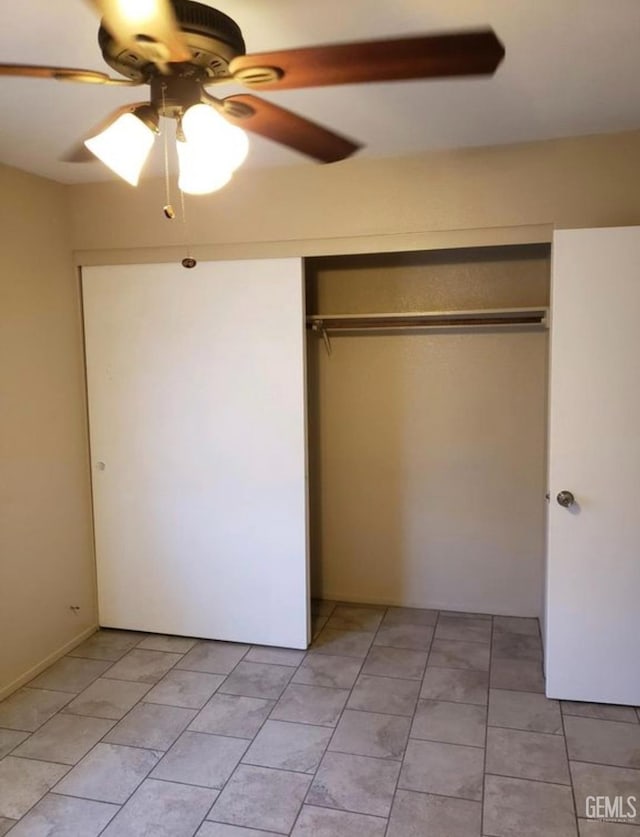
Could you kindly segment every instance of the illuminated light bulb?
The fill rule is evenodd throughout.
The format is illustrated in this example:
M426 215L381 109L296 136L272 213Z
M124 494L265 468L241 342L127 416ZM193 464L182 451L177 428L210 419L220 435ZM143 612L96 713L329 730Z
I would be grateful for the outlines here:
M126 20L132 23L136 23L150 19L158 15L158 5L157 0L117 0L115 11Z
M102 132L84 142L85 146L109 168L133 186L137 186L142 168L151 150L156 135L142 120L132 113L125 113L120 116Z
M216 158L215 154L208 145L204 147L189 140L177 140L177 146L179 165L179 176L178 187L183 192L196 195L211 193L221 188L231 180L232 172L228 167L224 167Z
M213 108L209 105L200 103L190 107L182 117L182 129L187 142L201 146L211 155L216 157L218 161L224 168L234 171L245 161L249 148L249 143L246 133L242 130L232 125Z

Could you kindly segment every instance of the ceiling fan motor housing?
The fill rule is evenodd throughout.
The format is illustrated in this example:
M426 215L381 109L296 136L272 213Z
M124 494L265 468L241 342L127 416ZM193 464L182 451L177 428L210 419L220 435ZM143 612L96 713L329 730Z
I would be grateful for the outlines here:
M171 66L176 74L195 76L203 80L227 75L230 62L234 57L245 54L246 49L242 33L235 21L220 11L193 0L171 0L176 16L192 54L190 62ZM139 37L141 50L126 48L117 42L110 32L101 25L98 34L98 42L105 61L115 70L126 77L139 82L146 82L158 74L157 66L147 57L149 52L145 48L148 39L142 31Z

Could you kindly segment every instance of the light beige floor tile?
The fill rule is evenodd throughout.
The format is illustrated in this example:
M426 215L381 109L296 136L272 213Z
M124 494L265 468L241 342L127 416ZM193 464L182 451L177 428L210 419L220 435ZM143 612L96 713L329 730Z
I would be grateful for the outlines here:
M486 672L489 668L490 652L489 645L485 643L438 639L434 639L429 657L429 665L446 668L479 670Z
M636 827L629 825L608 822L590 821L583 819L578 820L580 837L638 837L639 831Z
M387 837L480 837L482 807L480 803L464 799L456 799L398 790L392 809Z
M117 720L121 719L149 690L150 684L100 678L90 685L65 707L65 713Z
M406 608L402 607L390 607L387 611L382 623L384 625L416 625L435 626L438 616L438 611L430 609Z
M141 683L153 684L160 680L182 657L180 654L150 650L143 650L136 648L129 652L110 668L108 674L108 679L118 679Z
M325 654L352 657L361 659L365 657L375 635L374 633L352 630L348 631L331 629L327 625L314 640L310 651L315 654Z
M544 678L540 662L532 660L500 659L493 659L491 667L490 683L491 689L502 689L506 690L544 693Z
M347 690L292 684L287 687L271 714L271 719L329 726L335 726L343 709L349 694Z
M384 837L387 824L387 820L382 818L305 805L302 810L292 833L292 837Z
M421 691L420 697L424 699L449 701L479 705L486 705L488 698L489 672L458 669L449 669L427 666Z
M29 736L29 732L6 729L0 729L0 760L10 753L15 748Z
M485 784L484 821L484 834L488 837L577 837L577 829L571 788L563 785L556 785L540 782L487 775Z
M421 651L428 651L433 637L433 628L430 626L414 625L383 625L378 631L373 645L411 649Z
M570 716L565 716L564 722L569 758L575 761L582 761L634 768L640 768L640 725L633 725L619 722Z
M217 791L210 789L148 779L140 786L103 833L103 837L157 837L192 837L217 795Z
M268 720L257 735L243 759L243 763L285 770L308 773L316 770L331 738L332 730L320 726Z
M70 767L63 765L15 757L10 755L0 761L0 817L5 817L11 819L19 819L65 775Z
M118 745L99 743L56 785L55 792L62 794L100 801L120 804L124 803L155 766L163 754L163 752Z
M435 636L438 639L465 641L489 642L491 638L492 622L484 618L470 618L462 619L458 617L450 616L446 616L441 614L438 621Z
M339 722L329 745L329 751L381 758L401 759L409 736L410 719L395 715L390 715L368 712L345 710Z
M144 697L145 702L164 704L194 709L201 709L224 680L224 675L216 675L200 672L172 669Z
M24 757L66 764L76 764L113 726L115 722L111 720L62 714L58 714L45 723L42 727L14 751L15 756Z
M208 821L205 821L197 832L195 837L273 837L274 832L266 832L261 830L249 829L243 827Z
M501 633L514 633L533 636L540 636L539 623L537 619L533 618L507 617L497 616L494 619L494 632Z
M51 837L52 835L86 837L97 837L119 810L118 806L99 802L48 794L21 820L11 833L12 837Z
M341 657L322 654L308 654L292 678L292 682L305 685L324 686L345 689L350 689L354 684L362 665L362 660L346 657Z
M245 765L240 765L221 793L207 817L215 821L288 834L292 828L310 784L312 778L303 774Z
M414 712L420 688L420 683L414 680L404 680L397 678L390 678L367 675L361 675L357 680L347 704L347 708L395 715L412 716Z
M78 693L82 691L108 669L113 665L110 661L86 659L73 657L63 657L44 672L29 683L30 687L34 688L73 693Z
M636 797L636 814L628 820L633 825L640 826L640 770L571 761L570 767L575 794L575 798L578 816L586 819L593 814L593 810L588 806L594 804L594 800L598 797L608 797L612 805L616 797L620 797L626 802L632 796ZM629 811L624 813L633 813Z
M523 634L514 633L496 632L493 639L492 646L492 654L494 659L504 659L529 660L542 661L542 648L540 638L536 636Z
M490 693L489 706L489 724L493 726L549 733L563 735L562 720L558 701L546 698L543 694L506 690L492 689Z
M480 801L482 797L484 750L479 748L410 739L405 756L398 786L402 789Z
M253 738L260 728L275 705L275 702L262 699L231 695L225 695L216 693L207 703L190 725L190 730L244 738Z
M165 755L153 771L151 778L162 779L213 788L222 788L235 769L247 748L247 742L241 739L187 731L182 734Z
M71 651L67 656L73 656L99 660L116 661L134 647L144 638L144 634L133 632L105 629L101 629Z
M253 646L244 658L248 662L265 663L286 666L296 667L302 662L306 655L305 651L293 649L263 646Z
M268 664L248 662L243 660L225 680L217 690L221 693L234 694L275 700L279 698L293 674L294 670L289 666L283 666Z
M576 702L572 701L561 701L562 712L566 715L580 716L598 719L632 723L638 724L638 716L634 707L608 704Z
M427 659L427 652L378 646L374 646L367 656L362 669L362 674L420 680L423 675Z
M203 672L207 673L227 675L232 671L249 650L250 646L230 643L211 641L203 641L196 644L183 658L176 666L176 668Z
M343 630L372 632L376 631L380 624L385 613L384 609L375 609L367 607L363 607L342 605L337 605L332 612L327 624L327 628L341 631Z
M151 634L138 643L137 648L144 650L152 650L182 654L186 653L196 645L197 641L196 639L186 637L157 634Z
M486 709L483 707L459 703L442 701L430 701L420 700L411 729L411 738L480 747L484 747L486 731Z
M55 714L72 699L73 694L48 690L28 688L21 688L0 703L0 727L22 731L34 731Z
M336 753L327 753L321 763L306 800L307 804L384 817L388 816L390 810L400 766L397 761Z
M559 784L570 784L570 779L565 744L562 736L551 734L489 727L487 738L486 771L493 774L530 779Z
M157 750L167 750L195 717L196 711L188 709L156 704L140 703L114 727L104 739L106 743L120 744L128 746L141 747Z

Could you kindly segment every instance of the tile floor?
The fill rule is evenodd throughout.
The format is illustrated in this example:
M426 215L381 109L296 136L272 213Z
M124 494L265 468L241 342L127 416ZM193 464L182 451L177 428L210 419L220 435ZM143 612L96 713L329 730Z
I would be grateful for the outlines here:
M0 835L15 837L143 837L265 837L276 834L316 837L640 837L640 713L634 708L551 701L544 697L537 620L320 603L315 604L315 640L309 652L114 631L100 631L0 705ZM588 796L638 796L638 815L624 824L588 821L585 801Z

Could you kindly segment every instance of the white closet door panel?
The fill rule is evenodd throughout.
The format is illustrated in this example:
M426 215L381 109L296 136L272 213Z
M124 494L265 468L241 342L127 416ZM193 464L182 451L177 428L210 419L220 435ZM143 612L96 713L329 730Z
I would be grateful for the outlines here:
M192 272L172 264L85 268L83 278L100 620L101 625L305 648L308 634L305 375L302 267L299 259L200 263Z
M559 231L554 235L553 252L550 413L550 449L546 627L547 696L572 700L640 705L640 658L638 648L640 633L640 396L638 391L640 346L638 315L640 308L640 227ZM561 490L574 493L576 502L566 509L556 499Z

